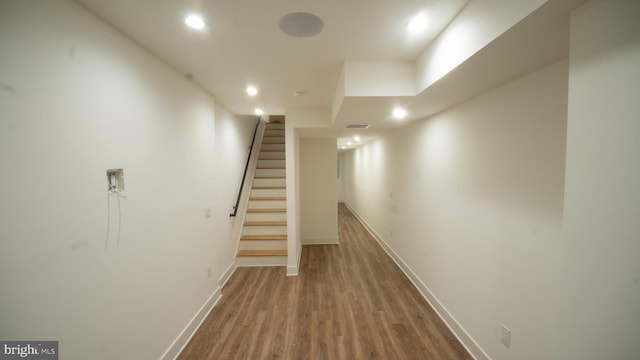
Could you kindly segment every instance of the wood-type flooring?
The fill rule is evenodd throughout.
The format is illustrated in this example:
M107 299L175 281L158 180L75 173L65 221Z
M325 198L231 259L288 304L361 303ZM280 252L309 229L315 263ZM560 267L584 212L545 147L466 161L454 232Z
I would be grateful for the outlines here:
M223 296L177 359L183 360L270 359L433 359L473 359L466 351L407 278L344 204L339 204L339 245L315 245L303 247L298 277L287 277L285 267L237 268L223 289Z

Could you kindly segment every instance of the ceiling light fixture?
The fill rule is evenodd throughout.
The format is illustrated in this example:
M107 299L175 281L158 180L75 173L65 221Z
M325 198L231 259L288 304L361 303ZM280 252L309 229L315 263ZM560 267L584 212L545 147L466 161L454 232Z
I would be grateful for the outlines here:
M347 146L351 146L353 144L351 142L347 142Z
M395 108L393 111L393 117L397 119L404 119L407 115L407 111L401 108Z
M257 95L258 91L256 87L252 86L248 86L246 90L246 91L249 96L253 96Z
M259 108L256 108L254 112L256 115L260 115L259 116L264 114L263 110Z
M424 12L420 12L411 19L407 25L408 30L412 33L415 33L423 31L427 26L427 20L426 15Z
M191 14L186 17L185 20L186 25L187 25L192 28L198 30L202 30L205 26L206 24L204 20L201 15L197 14Z
M355 135L357 136L354 136L354 140L357 142L361 142L359 141L361 140L359 136Z

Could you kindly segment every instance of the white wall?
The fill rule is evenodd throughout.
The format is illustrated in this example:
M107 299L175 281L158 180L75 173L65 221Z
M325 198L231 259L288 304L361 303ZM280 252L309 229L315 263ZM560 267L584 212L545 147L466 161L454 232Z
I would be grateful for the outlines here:
M322 244L338 242L337 184L337 140L333 138L302 138L300 145L301 213L301 235L303 244Z
M415 76L415 64L411 61L378 61L346 60L343 65L344 87L344 96L414 96L416 93Z
M563 301L561 322L564 332L559 343L561 359L637 359L640 355L640 167L640 97L640 2L633 0L590 1L572 14L571 37L571 60L568 123L567 156L563 251L563 291L560 297Z
M227 237L230 226L228 216L241 174L253 123L240 121L216 105L212 97L73 2L60 0L34 1L1 1L0 6L0 182L0 338L4 340L60 340L61 359L159 359L207 301L219 295L218 280L233 262L232 245ZM109 213L105 169L124 167L126 200L111 196ZM212 206L213 217L205 219L203 207ZM110 215L110 227L107 235L107 221ZM211 278L206 266L212 265Z
M475 1L471 0L415 62L416 68L416 89L418 93L432 85L488 44L544 4L548 0L491 0Z
M344 185L346 201L386 245L420 288L478 358L507 359L552 359L551 346L555 334L553 329L560 262L567 101L568 61L563 61L514 81L428 119L413 123L381 139L345 154ZM500 344L500 324L506 324L512 331L511 349Z
M343 181L344 177L343 175L344 165L343 167L344 159L344 154L342 153L338 153L337 156L337 160L338 164L337 169L338 172L337 177L337 198L338 202L344 202L345 198L344 199Z

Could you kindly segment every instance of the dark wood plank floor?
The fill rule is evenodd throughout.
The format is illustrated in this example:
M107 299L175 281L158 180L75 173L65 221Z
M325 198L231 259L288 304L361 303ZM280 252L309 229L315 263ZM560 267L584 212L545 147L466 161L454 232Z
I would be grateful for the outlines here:
M340 245L316 245L303 247L299 277L287 277L285 268L238 268L223 289L223 297L213 310L181 354L179 359L407 359L472 359L401 271L346 207L342 203L339 207L339 229Z

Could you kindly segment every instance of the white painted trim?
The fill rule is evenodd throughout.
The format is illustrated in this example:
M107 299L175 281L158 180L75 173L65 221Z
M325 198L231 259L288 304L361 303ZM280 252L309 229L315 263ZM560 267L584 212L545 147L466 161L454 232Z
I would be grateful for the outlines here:
M233 274L237 268L238 266L236 261L234 260L219 279L218 283L221 289L226 283Z
M303 238L302 241L302 245L313 245L334 244L339 244L339 241L338 236L333 236L329 237L319 237Z
M161 360L168 360L172 359L175 360L183 350L211 311L218 302L222 296L221 291L221 287L217 287L217 288L191 320L165 352L161 358Z
M297 262L296 266L287 266L287 272L286 276L298 276L301 258L302 250L302 244L298 241Z
M403 272L425 299L446 325L475 360L492 360L454 317L415 273L393 250L375 230L354 210L348 202L344 202L349 209L363 225L372 236L380 245L387 254Z

